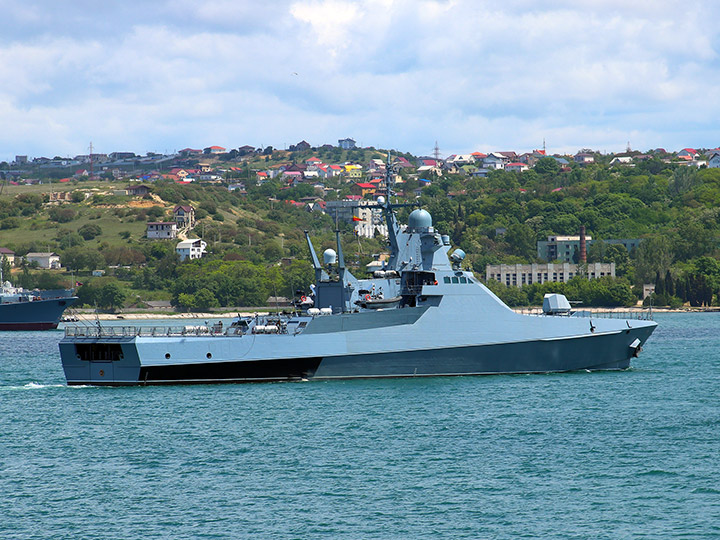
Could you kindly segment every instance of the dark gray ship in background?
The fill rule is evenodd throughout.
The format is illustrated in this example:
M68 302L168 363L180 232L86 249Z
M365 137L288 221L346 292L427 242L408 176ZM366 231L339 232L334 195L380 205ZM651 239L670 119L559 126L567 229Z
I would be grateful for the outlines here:
M546 295L542 314L520 314L513 311L469 272L460 268L465 255L459 248L451 252L450 238L434 230L430 214L419 208L410 213L406 227L398 224L388 188L387 197L377 199L387 218L390 255L383 268L360 280L347 269L337 232L337 250L326 250L321 264L306 232L315 274L314 291L297 314L239 317L227 329L217 325L209 327L129 327L69 326L59 346L63 367L69 385L127 385L340 379L345 378L398 377L561 372L579 370L620 370L628 368L656 327L649 311L606 314L574 313L564 295Z
M64 311L77 300L72 289L46 290L26 290L20 287L13 287L10 282L2 282L2 275L0 271L0 331L11 330L47 330L57 328Z

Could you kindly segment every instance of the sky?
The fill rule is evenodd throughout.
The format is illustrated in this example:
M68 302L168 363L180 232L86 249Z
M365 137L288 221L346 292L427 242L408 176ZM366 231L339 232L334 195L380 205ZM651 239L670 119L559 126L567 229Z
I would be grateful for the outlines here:
M618 0L329 0L66 0L0 0L0 162L19 155L55 157L88 154L91 141L95 152L131 151L140 154L219 145L231 149L246 145L283 148L306 139L313 147L351 137L360 145L431 155L436 142L442 155L479 151L530 150L546 146L548 153L574 153L584 147L604 152L655 148L720 147L720 1Z

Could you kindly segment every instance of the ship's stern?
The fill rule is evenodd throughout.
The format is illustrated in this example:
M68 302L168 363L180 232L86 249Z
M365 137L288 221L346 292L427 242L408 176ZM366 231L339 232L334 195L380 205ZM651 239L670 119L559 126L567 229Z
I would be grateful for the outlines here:
M60 341L59 347L62 365L68 385L99 385L112 386L140 384L140 363L134 337L107 339L109 338L89 338L67 337Z

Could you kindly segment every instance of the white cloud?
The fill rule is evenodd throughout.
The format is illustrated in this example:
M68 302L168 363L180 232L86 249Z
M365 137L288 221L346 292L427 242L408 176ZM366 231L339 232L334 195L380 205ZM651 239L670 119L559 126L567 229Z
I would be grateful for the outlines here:
M544 136L557 148L572 150L585 146L611 150L624 148L625 144L674 147L716 145L713 122L720 110L712 98L720 91L719 31L715 24L720 8L689 0L680 14L674 1L554 0L541 4L528 0L441 1L425 0L292 0L262 4L229 0L98 3L88 19L88 1L65 6L47 0L28 3L0 0L4 16L0 24L0 79L0 124L14 128L0 132L0 160L19 154L82 153L91 138L107 145L106 151L124 147L138 152L215 144L231 147L248 143L282 146L304 138L317 145L350 136L367 145L386 146L427 154L436 140L449 152L495 148L526 150L540 145Z
M351 33L353 29L354 23L359 23L358 16L359 9L357 3L339 0L314 0L310 2L297 2L291 6L290 12L294 18L310 26L312 37L322 46L327 48L333 57L345 47L346 42L351 39Z

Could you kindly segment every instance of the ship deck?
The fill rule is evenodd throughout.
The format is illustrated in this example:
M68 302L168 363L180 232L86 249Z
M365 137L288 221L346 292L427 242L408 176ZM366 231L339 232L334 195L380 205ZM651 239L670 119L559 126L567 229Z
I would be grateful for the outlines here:
M70 325L64 328L65 338L74 339L121 338L146 337L184 337L188 338L197 337L242 337L242 334L226 334L227 328L221 328L211 325L180 326L176 325L139 326L126 325L120 326L109 325L101 326ZM576 311L569 315L548 315L540 309L532 309L530 310L515 310L518 314L537 317L560 317L602 319L637 320L653 320L652 310L638 310Z

